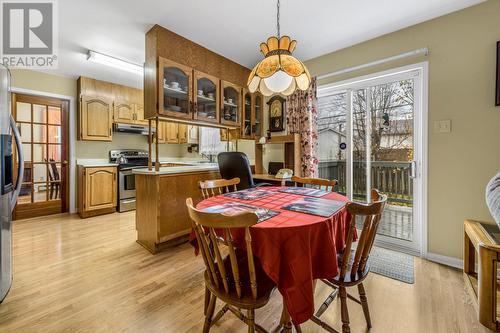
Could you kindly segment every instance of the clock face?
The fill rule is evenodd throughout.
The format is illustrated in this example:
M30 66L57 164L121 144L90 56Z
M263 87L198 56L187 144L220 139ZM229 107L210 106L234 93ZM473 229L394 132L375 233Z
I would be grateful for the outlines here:
M272 102L271 107L271 117L281 117L282 115L282 105L280 101L278 100L276 100Z

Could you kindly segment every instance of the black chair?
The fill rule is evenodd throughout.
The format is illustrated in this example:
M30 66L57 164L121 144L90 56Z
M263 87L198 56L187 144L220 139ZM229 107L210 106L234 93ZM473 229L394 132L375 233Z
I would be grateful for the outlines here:
M237 185L237 189L240 190L251 188L259 186L271 186L271 184L266 183L262 183L256 184L253 179L249 161L247 155L241 152L223 152L218 155L218 159L219 171L222 178L225 179L239 178L241 182Z

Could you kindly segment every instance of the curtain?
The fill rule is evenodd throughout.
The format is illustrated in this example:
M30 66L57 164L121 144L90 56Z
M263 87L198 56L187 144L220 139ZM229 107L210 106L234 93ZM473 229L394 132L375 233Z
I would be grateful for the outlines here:
M306 91L296 90L292 95L288 96L286 101L287 109L287 115L286 113L288 132L291 134L300 133L301 143L301 168L303 177L318 177L318 158L317 154L318 142L317 115L316 79L312 78L310 87Z

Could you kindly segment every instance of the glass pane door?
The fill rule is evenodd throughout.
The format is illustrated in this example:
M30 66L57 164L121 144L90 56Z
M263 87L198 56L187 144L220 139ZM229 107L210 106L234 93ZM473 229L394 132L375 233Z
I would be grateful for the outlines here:
M193 69L191 68L160 57L159 61L160 67L161 84L159 98L160 107L159 112L168 116L186 119L187 118L192 118L195 100L193 100L194 96L192 93L193 87Z
M388 195L388 203L378 229L379 234L403 240L413 241L413 180L411 176L411 171L414 149L413 131L414 103L413 79L406 79L377 85L369 88L371 99L370 115L371 119L371 153L369 157L371 167L370 171L371 185Z
M218 89L217 85L218 83L215 79L211 79L207 77L203 74L196 72L196 86L195 90L196 95L195 104L196 118L201 120L213 122L218 122Z
M318 144L319 168L319 177L326 179L335 179L338 181L335 191L347 196L347 175L346 170L347 146L347 92L340 92L338 93L318 98L318 131L319 135Z
M401 249L412 251L420 251L421 236L419 212L414 207L421 207L421 203L416 200L416 189L421 187L421 174L415 171L415 166L421 164L422 147L415 145L419 138L415 136L421 126L416 120L421 112L421 95L422 77L420 69L361 80L339 85L339 88L328 88L318 94L319 164L319 174L321 178L335 179L339 181L338 192L347 194L353 201L370 202L370 190L375 188L388 196L388 201L377 231L377 241ZM357 227L362 229L362 219L357 222ZM342 148L338 145L339 140L345 142ZM340 172L341 165L345 165L345 171Z
M62 133L61 129L62 111L60 106L55 106L17 101L15 106L16 122L19 129L23 146L25 164L21 191L17 204L27 204L59 200L61 199L62 164Z
M243 123L243 136L246 138L251 138L252 134L251 114L252 106L252 97L250 92L246 91L244 95L244 109L243 107L244 112Z
M223 108L221 118L222 116L222 123L237 124L239 120L239 116L240 109L239 111L240 99L240 90L232 86L225 86L223 90Z
M262 135L262 123L263 103L263 99L261 95L259 94L255 94L254 101L254 122L252 132L256 138L260 138Z

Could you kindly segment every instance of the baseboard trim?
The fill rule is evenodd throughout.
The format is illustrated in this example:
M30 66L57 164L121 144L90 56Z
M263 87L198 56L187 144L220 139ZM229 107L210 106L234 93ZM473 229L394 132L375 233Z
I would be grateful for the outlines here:
M435 262L441 264L449 266L460 269L463 269L463 261L460 259L452 257L445 256L438 254L428 252L425 257L427 260Z

